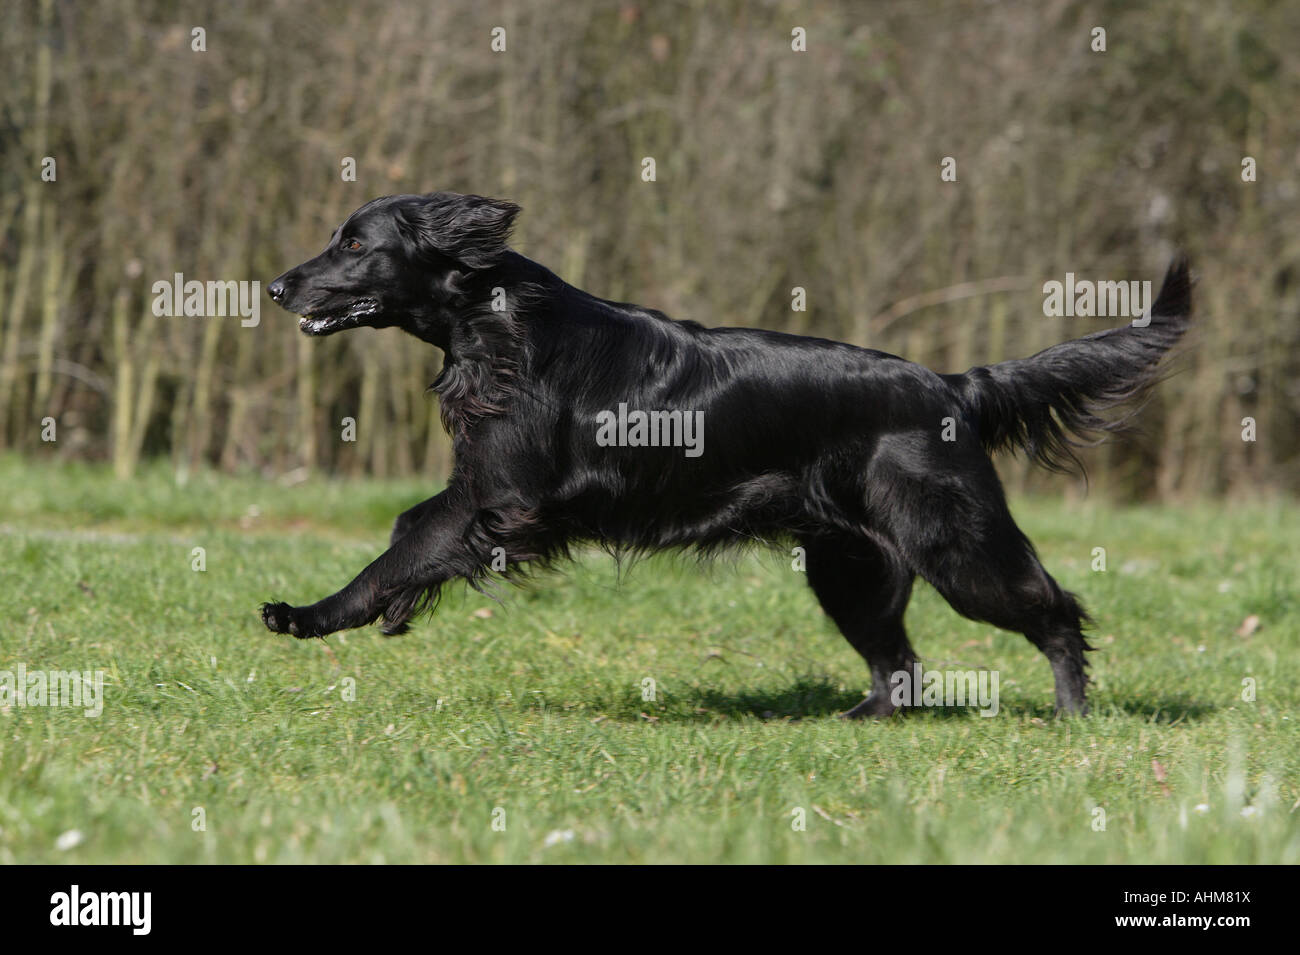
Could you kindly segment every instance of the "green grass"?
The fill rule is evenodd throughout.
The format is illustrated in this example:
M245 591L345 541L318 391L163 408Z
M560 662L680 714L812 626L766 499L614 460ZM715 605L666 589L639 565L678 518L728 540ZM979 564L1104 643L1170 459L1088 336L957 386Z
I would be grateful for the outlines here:
M382 548L392 516L430 492L419 484L308 482L291 488L258 479L197 475L181 486L163 469L117 483L100 470L0 458L0 668L104 670L106 703L98 719L67 708L0 706L0 861L9 862L1300 862L1300 507L1293 503L1134 508L1021 500L1015 510L1050 570L1095 612L1093 717L1054 721L1049 668L1023 638L958 618L931 589L919 587L907 617L914 644L930 664L1000 670L1001 713L928 709L888 723L847 724L833 717L861 698L866 669L821 613L787 556L752 556L702 569L689 561L654 558L618 575L610 559L594 552L564 575L543 575L530 590L504 589L504 604L451 587L436 615L397 639L367 629L307 643L267 634L255 614L261 600L313 601L339 588ZM1106 547L1108 571L1091 571L1092 548ZM1262 626L1247 638L1235 632L1252 613ZM193 547L206 549L206 571L191 570ZM1245 677L1257 681L1257 701L1241 700ZM643 679L656 680L657 700L642 701Z

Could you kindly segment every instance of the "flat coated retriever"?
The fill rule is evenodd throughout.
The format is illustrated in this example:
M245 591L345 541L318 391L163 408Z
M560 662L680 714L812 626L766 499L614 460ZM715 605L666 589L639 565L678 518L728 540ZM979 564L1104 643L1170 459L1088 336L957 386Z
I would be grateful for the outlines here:
M350 216L320 255L274 279L268 293L313 336L361 326L396 326L444 351L444 365L434 384L456 459L447 489L397 517L389 549L339 592L311 605L265 604L261 618L271 631L312 638L382 620L385 634L404 632L413 615L434 605L441 585L458 577L474 584L568 556L572 543L597 542L620 554L689 547L708 553L730 545L763 542L802 547L808 580L823 608L871 668L873 691L846 716L883 716L895 712L889 681L917 661L902 624L915 575L923 576L961 615L1024 634L1051 661L1058 713L1086 713L1085 610L1041 566L1034 548L1012 519L989 454L1017 448L1051 469L1067 467L1079 438L1115 429L1124 420L1102 412L1141 397L1157 379L1157 365L1189 325L1190 283L1185 261L1173 264L1145 323L1137 322L1057 345L1034 356L942 375L889 354L832 341L747 328L712 328L588 294L506 247L518 206L481 196L435 193L378 198Z

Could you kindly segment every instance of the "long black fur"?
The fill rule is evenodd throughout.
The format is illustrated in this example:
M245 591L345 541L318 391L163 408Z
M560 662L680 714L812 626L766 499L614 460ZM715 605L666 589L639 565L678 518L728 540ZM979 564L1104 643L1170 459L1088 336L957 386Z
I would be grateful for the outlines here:
M1054 346L1032 357L945 376L878 350L755 329L709 328L631 304L604 301L576 288L507 247L517 206L483 197L437 193L378 198L352 214L320 255L277 278L268 288L274 301L302 317L302 330L319 336L358 326L396 326L445 351L444 367L433 386L454 445L455 465L446 490L397 517L389 549L343 590L312 605L265 604L262 618L272 631L309 638L382 620L385 633L401 633L449 580L510 576L566 556L571 543L593 540L620 554L689 547L707 554L737 544L766 543L802 546L809 580L821 604L873 670L873 692L849 716L891 714L890 677L916 661L901 622L915 575L929 580L960 614L1025 634L1052 662L1060 711L1085 712L1084 611L1042 568L1032 546L1013 522L989 455L1002 449L1020 449L1050 468L1070 465L1072 444L1125 423L1111 408L1138 403L1158 378L1158 363L1189 325L1190 283L1185 261L1172 265L1145 327L1127 325ZM622 404L630 410L704 412L703 453L693 458L680 447L607 447L597 443L598 415Z

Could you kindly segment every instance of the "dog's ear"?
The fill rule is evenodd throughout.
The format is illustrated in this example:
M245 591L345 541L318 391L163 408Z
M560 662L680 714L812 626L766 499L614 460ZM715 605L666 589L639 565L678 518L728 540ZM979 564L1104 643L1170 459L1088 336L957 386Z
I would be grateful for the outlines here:
M514 219L521 208L510 202L473 195L465 195L443 192L422 196L420 202L408 205L401 209L398 216L399 226L405 237L422 253L434 251L471 269L487 268L505 251Z

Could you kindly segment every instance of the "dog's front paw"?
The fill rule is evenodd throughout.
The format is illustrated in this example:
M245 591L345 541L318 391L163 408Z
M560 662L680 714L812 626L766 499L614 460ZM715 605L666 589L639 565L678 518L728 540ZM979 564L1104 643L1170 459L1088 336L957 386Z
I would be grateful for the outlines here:
M290 634L299 638L307 638L315 635L300 617L298 611L286 603L263 603L261 610L262 621L268 629L275 633Z

